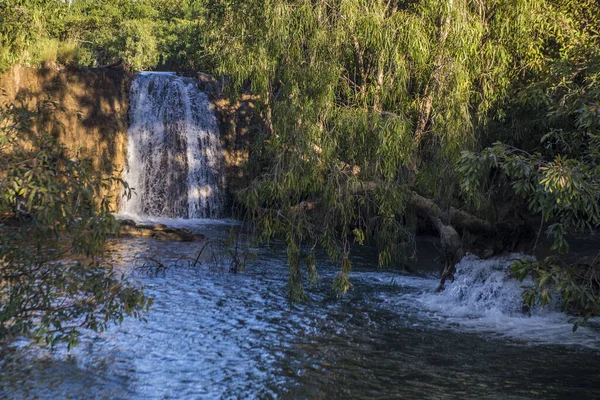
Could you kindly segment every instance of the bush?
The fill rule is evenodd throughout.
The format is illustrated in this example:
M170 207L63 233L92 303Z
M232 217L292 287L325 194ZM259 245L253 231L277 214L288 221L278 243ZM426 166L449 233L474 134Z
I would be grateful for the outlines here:
M108 198L98 198L99 189L112 183L116 178L104 178L94 170L90 161L79 159L58 142L54 134L60 127L55 114L67 112L52 101L41 101L33 111L24 105L4 104L0 109L0 340L22 335L30 335L52 345L58 342L66 342L71 346L75 344L82 329L104 330L110 323L120 323L126 315L140 316L152 304L140 289L133 286L103 261L103 252L106 236L117 231L118 225L110 211Z
M147 69L157 64L159 57L157 46L157 41L154 32L156 28L155 24L149 20L126 20L121 25L122 40L124 44L121 53L126 63L130 65L135 70L142 70Z

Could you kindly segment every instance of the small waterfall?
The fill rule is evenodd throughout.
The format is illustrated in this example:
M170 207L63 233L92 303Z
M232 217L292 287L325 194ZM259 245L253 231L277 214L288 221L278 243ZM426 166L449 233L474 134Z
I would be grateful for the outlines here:
M544 309L537 305L529 309L523 306L522 287L536 284L532 278L528 276L522 283L515 279L510 272L510 266L517 260L534 258L521 254L511 254L484 260L472 255L467 255L456 266L455 281L447 284L445 291L433 293L437 281L432 281L432 285L416 297L417 302L432 322L445 329L492 333L499 336L539 343L560 344L576 344L598 348L597 321L593 322L594 328L580 327L575 335L572 331L573 324L569 321L571 317L560 311L561 299L559 293L555 292L552 300ZM415 299L409 298L412 305Z
M199 90L194 80L177 76L173 73L139 73L132 84L130 94L130 127L128 131L127 167L124 178L135 191L131 199L123 204L120 211L135 216L181 218L216 218L221 216L224 180L222 153L214 108L205 93Z
M448 284L446 290L437 295L447 307L465 311L469 313L480 313L492 311L510 315L522 315L523 309L522 287L532 285L534 281L528 276L522 283L510 275L510 267L514 261L521 259L531 259L531 257L519 254L510 255L483 260L473 255L466 256L457 264L454 282Z

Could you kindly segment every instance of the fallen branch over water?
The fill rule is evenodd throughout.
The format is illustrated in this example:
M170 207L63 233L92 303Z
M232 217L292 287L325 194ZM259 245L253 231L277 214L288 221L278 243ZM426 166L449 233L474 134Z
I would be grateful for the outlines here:
M517 224L513 224L509 222L495 224L462 210L452 207L443 211L434 201L419 194L412 190L410 194L409 203L418 215L433 226L440 236L443 267L438 291L443 290L446 279L452 279L455 266L467 252L473 250L465 248L463 237L465 233L479 237L498 237L518 228ZM305 200L288 209L292 217L302 213L315 213L324 206L320 200ZM351 193L355 194L372 192L378 188L378 182L361 182ZM264 208L261 212L274 214L279 218L285 218L284 213L280 210ZM489 255L494 253L487 248Z
M439 233L442 247L441 251L444 264L444 269L440 278L440 283L437 289L439 291L443 290L445 281L453 275L455 266L465 254L461 237L456 230L451 224L446 224L442 221L441 210L432 200L422 197L413 191L411 201L418 214L430 221ZM464 224L463 228L488 228L488 222L479 219L466 213L462 212L464 218L471 220L471 223ZM458 218L458 222L462 224L462 220Z

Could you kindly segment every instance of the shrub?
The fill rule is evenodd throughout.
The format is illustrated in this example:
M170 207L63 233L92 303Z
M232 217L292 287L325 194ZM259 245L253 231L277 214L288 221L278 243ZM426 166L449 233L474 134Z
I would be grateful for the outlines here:
M151 303L140 288L131 285L110 266L104 262L103 253L106 236L117 231L118 225L110 211L108 198L98 198L99 189L118 178L105 178L95 171L90 160L80 159L60 144L53 133L62 128L56 118L57 113L67 112L55 103L48 100L39 103L33 110L25 106L6 104L0 107L0 340L21 335L30 335L52 345L58 342L66 342L71 346L75 344L82 329L104 330L110 323L120 323L126 315L141 316Z

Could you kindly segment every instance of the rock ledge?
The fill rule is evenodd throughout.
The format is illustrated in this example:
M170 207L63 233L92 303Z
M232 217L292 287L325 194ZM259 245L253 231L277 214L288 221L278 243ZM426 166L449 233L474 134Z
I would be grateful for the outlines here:
M196 234L184 228L175 228L160 224L149 225L137 224L132 220L120 220L120 236L131 236L150 237L159 239L188 242L203 239L206 237L201 234Z

